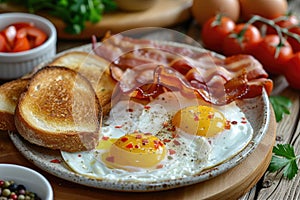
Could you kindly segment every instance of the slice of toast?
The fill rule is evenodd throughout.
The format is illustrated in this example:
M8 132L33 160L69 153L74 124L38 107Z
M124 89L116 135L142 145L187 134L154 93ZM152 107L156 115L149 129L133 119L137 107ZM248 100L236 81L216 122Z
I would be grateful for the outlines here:
M71 152L93 149L97 145L99 137L99 131L101 120L101 108L98 99L90 82L85 77L71 69L53 66L43 68L33 75L28 84L26 91L21 94L15 110L15 124L18 132L27 140L32 143L45 147Z
M98 98L102 107L103 115L109 113L111 106L111 96L115 86L116 82L111 78L109 67L109 63L105 60L96 55L90 54L86 52L73 51L61 55L52 61L48 66L55 66L66 67L76 71L80 73L84 76L91 82L93 87L96 92ZM20 95L25 89L30 78L38 69L24 79L20 79L11 81L4 84L0 86L0 131L15 131L16 129L14 122L14 113L17 102Z
M58 57L47 65L52 66L63 66L74 70L80 73L84 76L91 82L93 87L95 90L99 100L102 107L103 115L106 115L110 111L111 107L110 103L112 94L116 84L116 81L112 79L109 68L110 63L102 58L98 56L86 52L72 51L73 52L68 52Z
M25 91L26 88L29 81L29 79L16 79L18 80L13 80L4 84L0 86L0 131L15 131L16 129L14 122L14 116L15 108L18 102L19 97L23 91Z

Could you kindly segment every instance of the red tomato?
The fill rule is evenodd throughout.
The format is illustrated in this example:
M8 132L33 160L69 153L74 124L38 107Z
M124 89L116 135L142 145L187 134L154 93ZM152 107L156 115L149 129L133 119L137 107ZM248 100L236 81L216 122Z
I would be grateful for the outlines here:
M287 37L289 38L287 39L290 44L292 47L294 52L299 52L300 50L300 42L299 42L295 39L291 37ZM300 39L300 27L294 27L290 29L289 30L289 31L298 35Z
M231 56L233 55L246 53L244 54L249 54L251 53L253 48L259 43L261 39L261 35L259 31L255 26L251 25L246 26L245 24L238 24L231 33L226 36L223 42L223 54L227 56ZM244 28L246 28L244 34L240 35Z
M22 28L31 26L32 28L34 25L35 24L28 22L17 22L19 23L14 23L10 25L13 26L18 30Z
M21 38L17 38L14 46L12 50L12 52L18 52L28 50L31 48L30 45L29 41L28 41L27 37L23 37Z
M287 67L285 71L285 75L286 79L290 85L292 87L296 89L300 89L300 56L300 52L294 54L288 62L286 67Z
M32 48L34 48L40 45L46 41L48 36L47 37L46 33L39 29L35 27L34 27L33 23L27 22L20 22L18 23L14 23L10 25L6 28L0 32L1 37L0 40L0 51L7 52L16 52L28 50ZM4 38L4 43L3 41Z
M6 45L6 41L4 36L0 34L0 52L6 52L7 50Z
M218 15L216 16L211 18L203 24L201 35L204 46L209 49L218 52L222 52L222 43L227 34L233 30L235 26L235 22L229 18L224 16L220 16Z
M290 16L283 16L279 18L282 18L282 20L277 21L275 24L283 28L289 28L295 25L298 25L299 21L296 16L292 15ZM267 29L266 34L277 34L276 30L274 30L276 29L270 26L267 26Z
M47 35L42 31L37 28L29 26L28 27L24 27L18 30L17 34L17 38L21 38L26 37L29 39L31 46L31 48L37 47L38 46L45 42L47 38Z
M281 47L277 55L276 54L276 48L279 43L280 39L278 35L268 35L260 41L253 50L253 55L261 62L265 69L267 71L272 74L283 74L285 69L285 66L284 66L293 54L292 48L289 43L285 40L284 46Z
M15 39L17 32L16 28L13 26L8 26L7 28L3 30L3 35L5 36L7 43L11 46L15 45L14 44Z

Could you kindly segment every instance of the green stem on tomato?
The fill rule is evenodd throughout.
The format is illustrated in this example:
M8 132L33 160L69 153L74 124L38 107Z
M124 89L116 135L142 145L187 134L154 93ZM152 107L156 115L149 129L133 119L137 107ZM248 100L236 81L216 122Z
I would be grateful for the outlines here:
M277 34L279 37L279 42L276 47L275 58L276 58L279 56L280 48L284 46L285 38L284 40L284 35L286 35L295 39L299 42L300 42L300 36L297 34L290 32L288 28L283 28L278 25L274 22L279 21L286 19L288 16L279 17L273 20L269 19L256 15L253 16L253 17L249 19L245 26L240 33L240 36L244 37L242 36L245 34L247 27L255 22L261 22L270 26L274 28L277 33Z
M217 14L215 19L212 24L213 28L215 26L219 26L221 23L221 19L222 21L223 14L219 13L221 14Z

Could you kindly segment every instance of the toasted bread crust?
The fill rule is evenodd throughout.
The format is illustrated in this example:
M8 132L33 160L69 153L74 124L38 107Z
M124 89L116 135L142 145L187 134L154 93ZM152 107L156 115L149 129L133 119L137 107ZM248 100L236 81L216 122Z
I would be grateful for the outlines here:
M16 127L19 133L27 140L32 143L45 147L71 152L87 150L93 149L97 145L99 137L99 129L101 121L101 108L96 94L89 81L84 77L73 70L62 67L45 67L40 70L34 75L30 81L26 91L20 96L14 117Z
M91 82L93 87L95 90L100 103L103 109L103 116L109 113L111 106L110 104L111 100L112 93L116 84L116 82L111 76L109 67L110 63L96 55L90 54L86 52L73 51L64 54L58 57L49 64L49 66L63 66L74 70L80 73L84 76Z
M0 130L3 131L15 131L16 129L14 122L14 116L15 108L18 102L20 96L22 92L24 92L26 88L29 81L29 79L18 79L5 83L0 86L0 100L1 98L0 107Z

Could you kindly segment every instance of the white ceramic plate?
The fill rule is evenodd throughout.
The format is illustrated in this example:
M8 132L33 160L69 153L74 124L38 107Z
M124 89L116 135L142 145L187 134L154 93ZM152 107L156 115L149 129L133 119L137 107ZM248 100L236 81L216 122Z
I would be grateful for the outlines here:
M270 110L268 97L265 90L262 95L256 98L239 101L238 105L245 114L252 126L254 131L253 137L249 144L238 154L227 161L210 169L205 170L200 173L175 179L163 181L142 182L128 181L114 181L107 179L100 180L84 176L73 172L63 161L59 151L51 150L34 145L26 141L16 133L10 133L10 138L21 153L29 160L37 166L46 171L58 177L80 184L97 188L120 191L157 191L175 188L198 183L210 179L223 173L237 165L253 152L260 142L268 129L270 114ZM75 48L67 51L78 51L78 50L90 52L91 50L91 45L86 45L81 47ZM202 49L198 49L199 51L203 51Z

